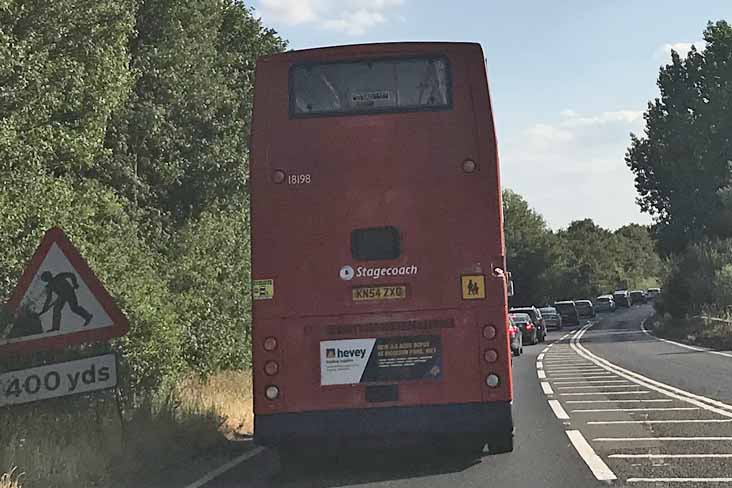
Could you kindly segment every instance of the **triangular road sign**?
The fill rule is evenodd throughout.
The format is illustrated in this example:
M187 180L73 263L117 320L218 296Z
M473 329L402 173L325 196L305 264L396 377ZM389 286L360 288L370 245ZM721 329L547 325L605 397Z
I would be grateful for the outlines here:
M129 328L128 321L77 250L59 228L52 228L44 236L8 302L7 309L12 320L10 324L0 323L0 356L12 353L37 351L90 342L101 341L126 334Z

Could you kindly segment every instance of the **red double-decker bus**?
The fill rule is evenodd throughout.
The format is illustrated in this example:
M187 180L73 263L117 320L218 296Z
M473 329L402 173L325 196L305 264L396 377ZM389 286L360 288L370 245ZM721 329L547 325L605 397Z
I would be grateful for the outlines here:
M371 442L435 439L461 446L504 452L513 448L511 356L507 331L507 307L501 198L497 149L483 54L478 43L389 43L294 51L260 58L256 70L255 104L251 141L251 195L255 441L267 446L292 447L307 443L364 445Z

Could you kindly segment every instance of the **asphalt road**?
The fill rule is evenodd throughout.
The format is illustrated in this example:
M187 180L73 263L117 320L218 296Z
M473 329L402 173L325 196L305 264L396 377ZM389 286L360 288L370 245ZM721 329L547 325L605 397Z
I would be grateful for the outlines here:
M508 487L679 486L732 486L732 364L732 354L725 356L698 351L661 341L641 331L641 323L651 312L650 305L603 315L573 331L551 332L545 345L525 346L524 355L514 361L516 446L512 453L467 459L427 450L416 452L394 451L369 451L349 454L335 460L298 469L281 470L277 454L266 450L204 485L208 488L259 487Z

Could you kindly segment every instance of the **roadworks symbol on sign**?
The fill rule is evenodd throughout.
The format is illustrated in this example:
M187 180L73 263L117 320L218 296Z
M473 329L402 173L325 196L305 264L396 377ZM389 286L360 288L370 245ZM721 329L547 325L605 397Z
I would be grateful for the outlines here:
M8 302L8 310L12 318L9 324L0 323L0 355L7 352L22 351L28 352L86 342L98 341L125 334L128 329L128 322L79 253L60 229L54 228L47 232Z

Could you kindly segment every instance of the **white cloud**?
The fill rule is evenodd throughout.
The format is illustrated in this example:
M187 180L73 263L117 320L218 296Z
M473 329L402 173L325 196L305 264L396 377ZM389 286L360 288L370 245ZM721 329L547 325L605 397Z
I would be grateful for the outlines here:
M258 0L256 5L265 20L275 22L281 22L287 25L312 24L324 29L337 31L356 36L363 34L373 27L384 23L393 18L399 20L404 18L395 12L404 0Z
M624 163L624 154L630 142L629 132L641 132L643 125L642 112L633 110L608 111L588 114L565 109L552 121L531 125L512 138L501 142L499 146L503 184L528 198L531 205L542 213L553 228L564 227L572 221L589 217L602 226L615 228L630 222L648 223L651 219L646 215L641 215L635 203L636 194L633 184L633 175Z
M706 44L704 40L700 40L692 42L687 42L667 43L661 46L658 51L665 57L670 58L672 50L676 51L680 57L685 58L691 49L692 45L696 47L697 50L703 50Z

